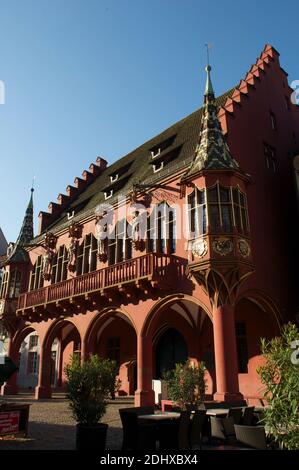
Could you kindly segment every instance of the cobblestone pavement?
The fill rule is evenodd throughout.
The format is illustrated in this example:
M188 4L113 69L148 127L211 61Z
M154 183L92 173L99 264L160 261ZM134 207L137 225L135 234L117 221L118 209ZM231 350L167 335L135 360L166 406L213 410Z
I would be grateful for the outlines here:
M23 396L14 397L5 397L5 401L10 401L26 403L31 403L30 409L29 422L28 438L6 439L0 441L0 450L67 450L75 448L75 422L68 407L68 402L60 395L48 400L43 400L35 401L31 396ZM121 408L134 406L132 399L117 399L109 403L103 421L109 425L108 429L106 449L120 449L122 441L122 428L118 410Z

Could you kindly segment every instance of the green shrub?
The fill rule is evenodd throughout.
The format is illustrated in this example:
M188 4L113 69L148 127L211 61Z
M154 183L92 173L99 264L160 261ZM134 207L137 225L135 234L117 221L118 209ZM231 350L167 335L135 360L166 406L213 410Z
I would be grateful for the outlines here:
M294 350L295 345L299 346L299 331L296 325L289 323L282 328L281 337L276 337L269 341L265 339L261 339L261 350L265 360L265 364L259 367L257 371L264 386L264 396L268 402L269 406L265 408L262 421L268 431L273 437L275 441L279 443L280 447L292 450L299 449L299 365L292 359L296 353Z
M169 398L176 403L181 409L185 409L187 404L197 405L203 402L206 388L205 373L206 368L203 362L196 366L191 365L189 361L185 363L176 364L174 369L165 373L164 378L167 383L167 390Z
M102 359L95 355L91 357L81 365L80 358L74 356L71 363L65 367L65 371L67 378L67 397L70 402L70 406L74 418L78 423L92 426L97 424L101 419L105 413L106 409L107 400L115 382L115 362L108 359Z

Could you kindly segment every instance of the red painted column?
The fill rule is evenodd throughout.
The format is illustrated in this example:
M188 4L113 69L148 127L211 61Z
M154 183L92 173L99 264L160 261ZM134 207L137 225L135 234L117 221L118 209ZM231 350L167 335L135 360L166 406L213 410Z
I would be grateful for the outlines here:
M214 395L214 400L227 401L239 400L243 398L242 394L239 392L238 373L238 365L235 328L234 309L229 305L224 305L213 309L213 324L216 378L217 391Z
M40 349L39 366L39 371L38 384L35 389L35 399L46 398L51 398L52 393L51 384L51 348L47 348L42 344Z
M17 383L18 373L17 370L10 378L6 383L4 383L1 387L0 395L14 395L18 393L18 387ZM18 365L19 359L19 351L15 351L15 350L12 339L10 337L8 345L8 355L15 364Z
M153 365L152 364L152 343L151 338L145 337L146 336L137 335L137 389L135 393L135 406L154 405L154 392L152 389Z

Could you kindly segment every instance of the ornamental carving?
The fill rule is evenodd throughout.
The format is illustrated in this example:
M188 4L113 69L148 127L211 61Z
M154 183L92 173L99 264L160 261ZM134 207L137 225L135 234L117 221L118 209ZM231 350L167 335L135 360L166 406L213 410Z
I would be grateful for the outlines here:
M43 271L42 275L45 280L50 280L51 276L52 266L53 262L56 252L56 248L57 238L53 233L49 232L48 231L45 235L44 240L44 244L43 246L45 250L45 254L43 256Z
M82 234L82 225L77 222L73 221L69 226L69 233L70 243L68 247L68 267L69 271L74 272L76 269L77 254L79 243L79 239L81 238Z
M179 196L161 188L157 189L155 189L152 193L153 198L161 202L167 201L170 203L175 203L178 201L179 197Z
M105 262L107 258L107 232L108 228L107 219L107 211L104 210L103 212L96 215L96 225L95 229L97 244L97 256L100 261Z
M208 249L208 246L206 240L202 239L198 239L194 241L192 245L192 253L194 257L198 257L200 258L204 257L207 253Z
M5 310L5 300L3 299L1 300L0 301L0 315L3 315Z
M212 244L214 252L221 255L222 256L224 256L232 252L233 250L233 243L231 239L223 237L222 237L215 239Z
M131 191L130 191L128 195L129 195L129 199L131 203L137 203L138 201L138 190L134 184L133 187Z
M239 239L237 243L238 250L241 255L241 256L245 258L249 256L251 252L251 249L249 244L247 240L243 239Z
M132 244L133 248L137 250L143 251L145 247L145 245L144 241L141 236L140 218L139 215L140 214L138 210L135 210L134 213L131 223L131 227L132 233L131 231Z

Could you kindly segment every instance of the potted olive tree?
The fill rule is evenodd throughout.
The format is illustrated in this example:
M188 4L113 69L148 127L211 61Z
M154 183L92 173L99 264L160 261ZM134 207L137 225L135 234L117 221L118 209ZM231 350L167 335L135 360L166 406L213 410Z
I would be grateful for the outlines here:
M174 369L166 372L164 375L167 385L167 390L169 398L181 409L192 408L192 407L197 408L204 400L206 387L205 372L206 369L204 363L200 363L196 365L191 364L189 360L184 363L180 363L176 364Z
M67 379L67 397L69 400L73 416L77 423L76 432L76 448L79 450L105 450L107 431L108 425L100 422L106 410L107 401L112 389L112 382L115 381L115 367L114 362L107 359L102 359L95 355L90 357L87 361L81 364L79 357L73 357L71 363L65 367L65 371Z

